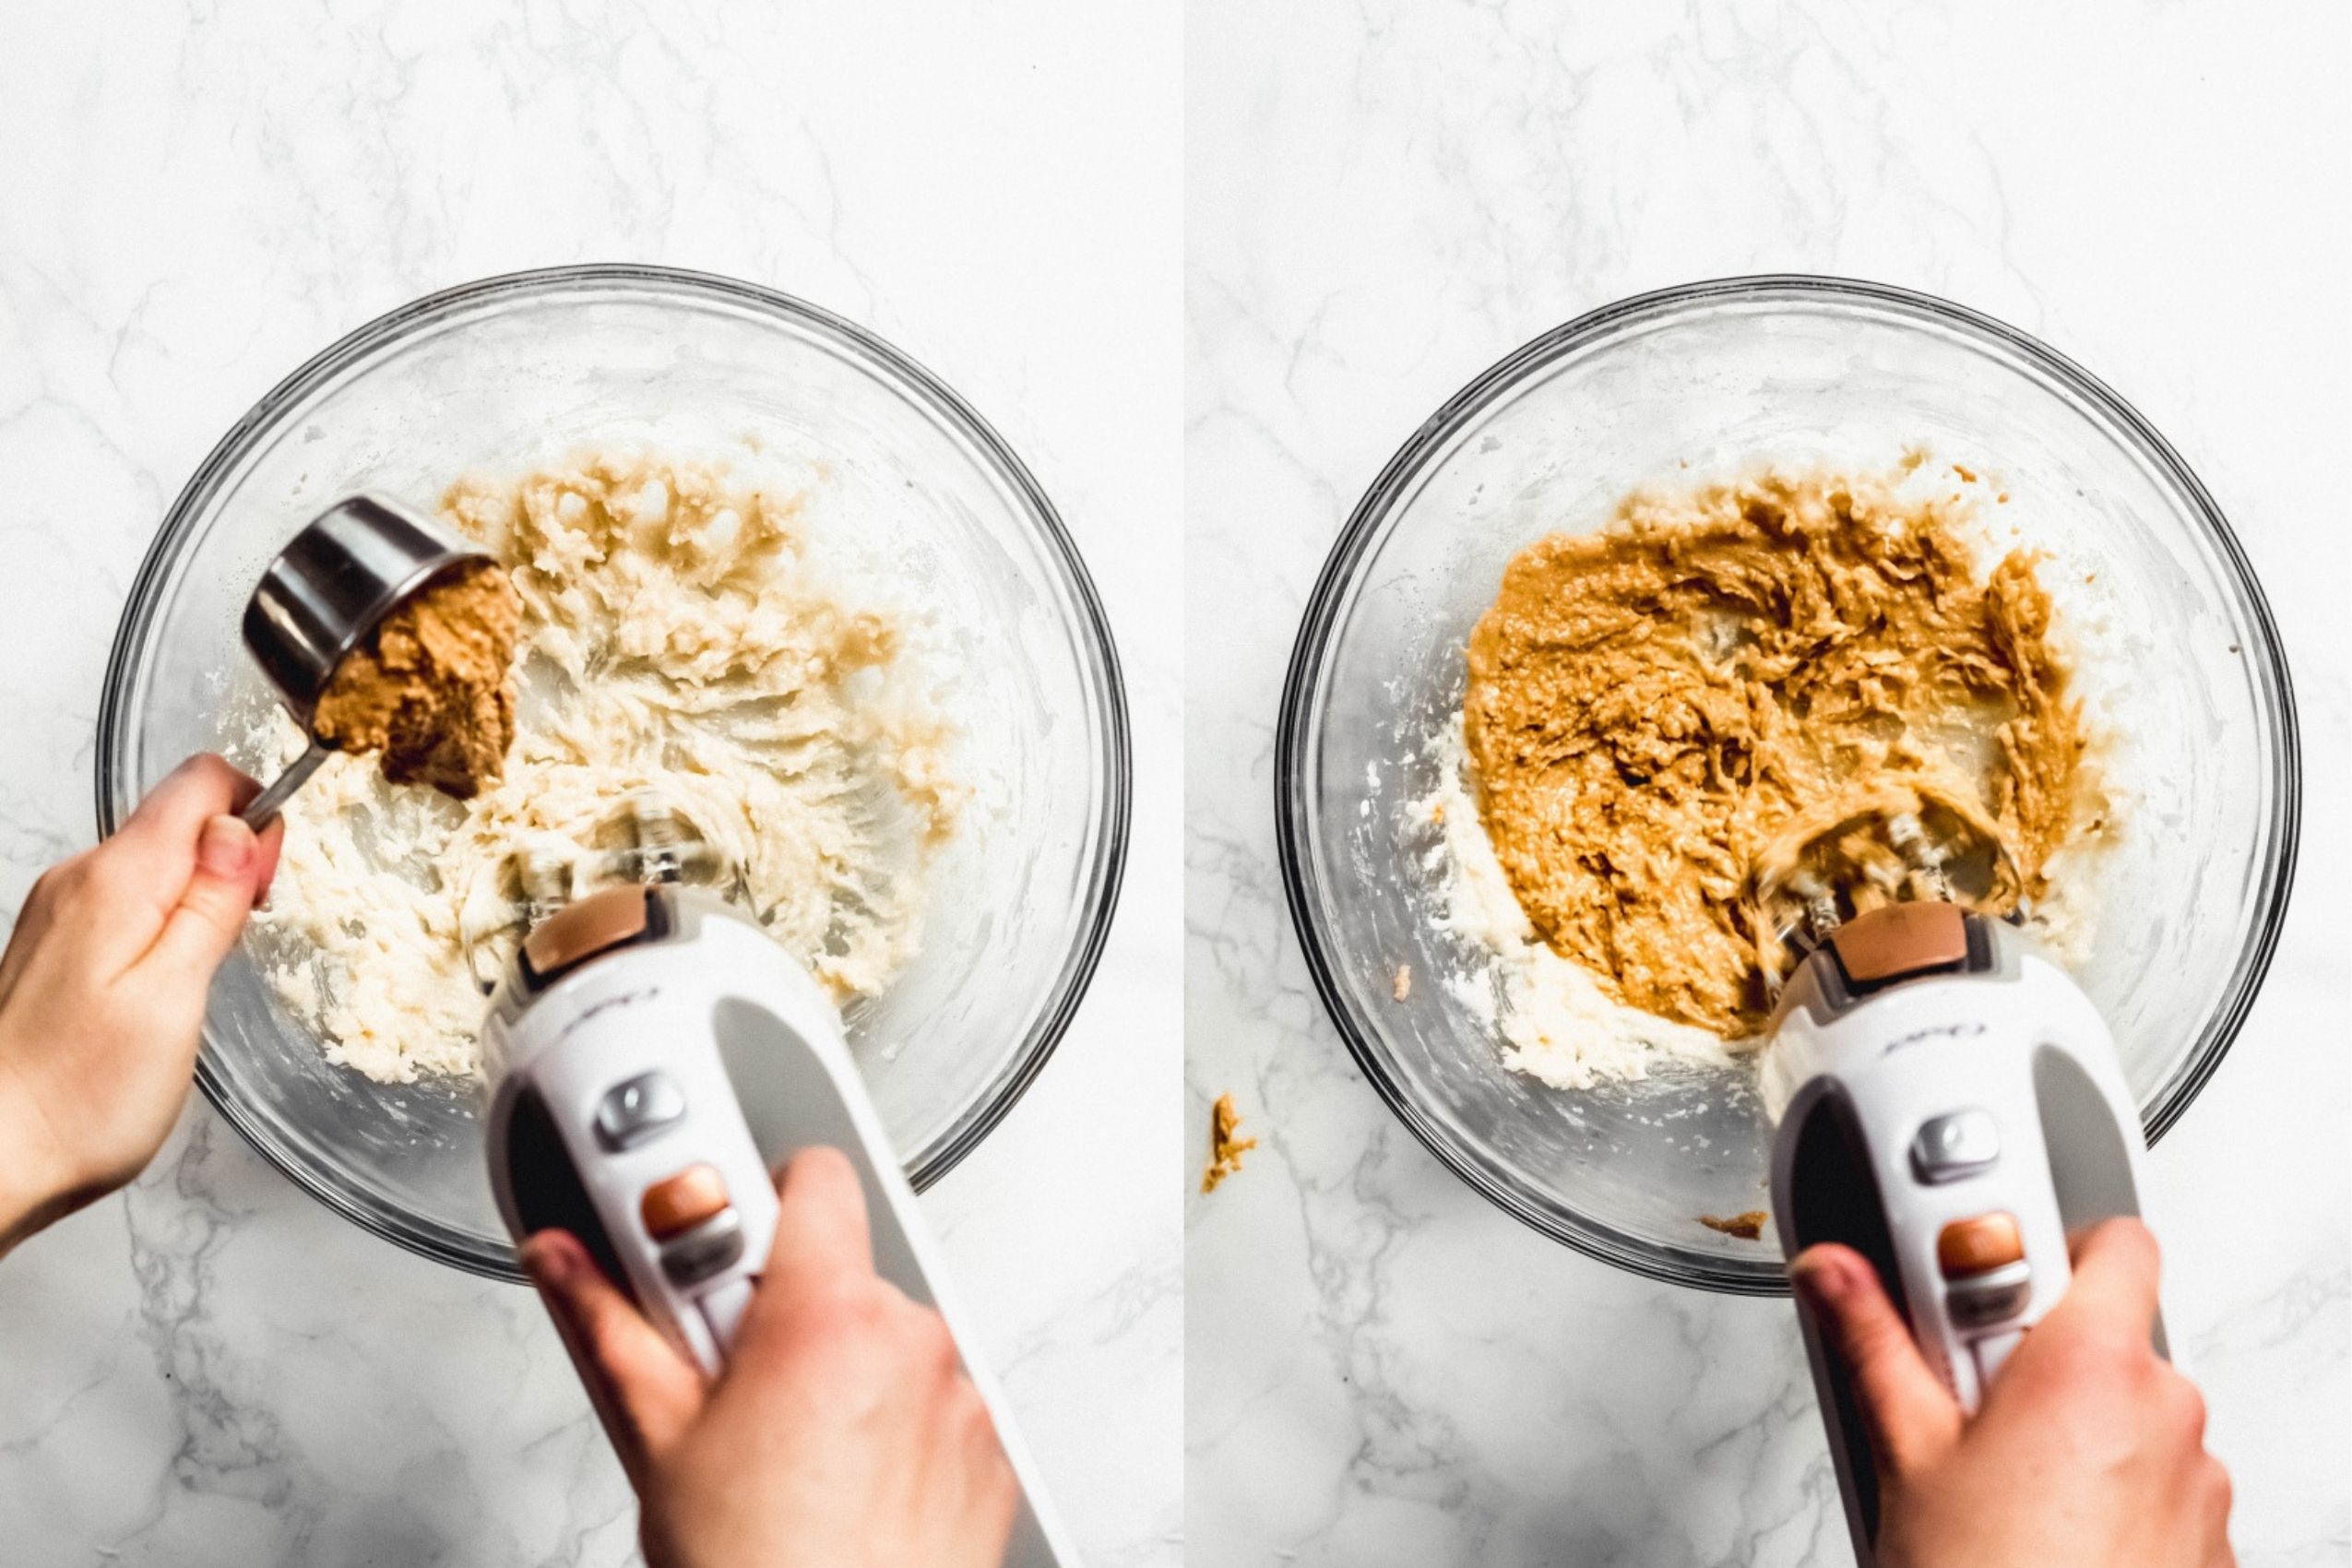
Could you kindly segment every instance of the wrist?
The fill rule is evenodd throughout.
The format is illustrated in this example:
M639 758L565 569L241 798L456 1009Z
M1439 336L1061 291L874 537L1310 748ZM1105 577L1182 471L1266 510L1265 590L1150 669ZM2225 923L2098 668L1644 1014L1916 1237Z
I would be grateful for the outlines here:
M65 1166L63 1150L48 1121L19 1078L0 1063L0 1256L9 1252L77 1206L70 1196L75 1184Z

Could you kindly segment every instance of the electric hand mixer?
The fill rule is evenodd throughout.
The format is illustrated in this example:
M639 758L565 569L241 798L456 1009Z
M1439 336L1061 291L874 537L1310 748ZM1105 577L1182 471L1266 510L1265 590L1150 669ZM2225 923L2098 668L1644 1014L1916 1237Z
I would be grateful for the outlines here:
M2144 1139L2106 1025L2076 985L2005 922L1951 902L1942 866L1913 819L1896 817L1887 836L1912 866L1908 897L1846 916L1834 891L1818 879L1798 879L1803 936L1813 942L1781 989L1761 1068L1765 1107L1777 1125L1771 1171L1772 1206L1786 1255L1822 1241L1844 1242L1870 1260L1931 1365L1971 1414L2028 1329L2055 1305L2069 1283L2068 1235L2108 1217L2139 1214ZM1859 1561L1871 1568L1879 1517L1876 1467L1850 1378L1808 1313L1800 1315Z
M665 1334L716 1374L765 1265L778 1206L769 1173L799 1148L823 1144L845 1152L864 1186L876 1270L913 1299L939 1309L963 1341L956 1313L939 1291L940 1265L909 1185L864 1090L833 1004L806 970L723 898L674 881L677 843L646 861L647 882L604 887L549 915L529 932L494 994L483 1039L489 1082L489 1163L502 1217L518 1240L549 1226L569 1229ZM1045 1515L1034 1472L991 1378L966 1360L1025 1495L1005 1561L1009 1568L1050 1568L1076 1562Z
M657 795L643 791L624 803L625 846L582 861L534 844L515 852L516 920L527 932L495 985L483 1034L490 1176L502 1217L517 1241L549 1226L568 1229L660 1330L709 1373L719 1373L766 1263L778 1206L770 1174L799 1148L824 1144L845 1153L864 1187L876 1270L915 1301L939 1309L963 1344L956 1311L941 1296L938 1260L909 1184L864 1088L833 1003L807 970L723 898L689 882L725 883L731 871ZM315 520L272 563L245 613L247 647L306 728L334 669L397 605L480 551L391 502L363 495L339 503ZM1005 1560L1008 1568L1066 1568L1076 1562L1045 1508L1034 1471L992 1378L966 1360L1024 1493ZM325 758L316 741L245 812L259 827Z

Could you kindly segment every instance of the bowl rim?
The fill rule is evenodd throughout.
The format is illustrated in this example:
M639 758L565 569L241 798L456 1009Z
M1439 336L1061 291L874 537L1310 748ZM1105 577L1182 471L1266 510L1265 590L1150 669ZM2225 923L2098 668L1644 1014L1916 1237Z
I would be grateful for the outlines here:
M2277 805L2270 824L2254 933L2228 980L2228 990L2186 1059L2186 1069L2142 1118L2150 1146L2175 1124L2227 1056L2275 954L2291 891L2299 839L2301 770L2299 724L2284 645L2250 560L2218 505L2178 451L2126 399L2062 352L1998 319L1931 294L1893 285L1828 275L1774 273L1702 279L1631 295L1586 313L1522 344L1455 393L1399 446L1368 488L1340 530L1309 597L1287 671L1277 725L1273 789L1278 855L1289 920L1324 1007L1364 1076L1395 1116L1443 1163L1487 1199L1544 1235L1636 1275L1731 1295L1786 1296L1790 1288L1777 1265L1741 1268L1697 1253L1662 1252L1566 1207L1556 1216L1490 1173L1393 1078L1339 981L1339 962L1314 914L1302 774L1313 713L1308 700L1319 678L1339 608L1372 540L1408 483L1455 433L1530 371L1625 326L1720 302L1822 300L1882 307L1957 327L2012 351L2117 423L2192 505L2244 600L2261 647L2249 662L2258 691L2271 695L2278 730L2271 755Z
M1058 511L1025 463L969 402L916 360L855 322L781 291L722 275L653 264L593 262L506 272L440 289L375 316L315 353L266 392L213 445L165 514L131 583L106 663L96 730L94 787L98 833L102 840L116 830L117 752L126 737L125 704L133 657L151 624L160 585L199 512L255 436L283 410L366 355L432 320L505 297L585 290L646 291L754 307L830 338L932 400L1000 472L1064 573L1079 609L1076 639L1099 665L1103 701L1102 800L1092 827L1099 843L1088 876L1082 929L1017 1053L992 1092L961 1116L907 1174L918 1192L936 1182L972 1151L1026 1094L1065 1034L1095 976L1113 921L1125 870L1132 814L1132 752L1128 702L1117 647L1098 589ZM400 1215L379 1213L323 1182L237 1100L216 1063L212 1025L208 1016L194 1076L205 1098L255 1151L309 1194L368 1231L413 1252L480 1276L518 1283L525 1280L512 1248L463 1241Z

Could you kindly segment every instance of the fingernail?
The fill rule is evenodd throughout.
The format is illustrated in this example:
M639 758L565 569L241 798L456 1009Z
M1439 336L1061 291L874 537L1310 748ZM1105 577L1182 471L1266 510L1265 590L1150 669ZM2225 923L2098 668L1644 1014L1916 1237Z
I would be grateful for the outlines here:
M1810 1253L1801 1253L1790 1268L1790 1277L1794 1287L1815 1302L1835 1303L1849 1294L1853 1282L1844 1265L1844 1260L1832 1254Z
M528 1272L542 1283L560 1284L572 1273L573 1258L568 1250L548 1244L537 1234L526 1240L521 1250L521 1259Z
M215 875L232 876L244 873L250 866L256 841L250 828L241 819L227 814L212 816L205 825L200 836L197 856L200 867Z

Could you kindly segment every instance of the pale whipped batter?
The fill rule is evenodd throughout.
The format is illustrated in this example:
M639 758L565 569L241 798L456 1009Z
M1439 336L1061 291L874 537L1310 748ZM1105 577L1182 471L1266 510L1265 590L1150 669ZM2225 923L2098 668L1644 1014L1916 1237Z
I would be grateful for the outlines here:
M444 499L444 519L496 554L522 601L516 733L502 778L463 802L420 785L389 785L372 756L333 755L288 807L285 852L255 941L282 1001L320 1032L330 1058L386 1083L476 1072L484 989L521 936L514 851L538 847L581 863L611 847L632 792L650 787L732 868L732 890L840 999L876 992L919 945L931 852L951 834L967 796L954 776L946 682L922 643L922 621L819 551L804 527L823 470L772 465L755 480L643 451L595 452L523 478L468 478ZM281 713L255 749L288 754L302 742Z

